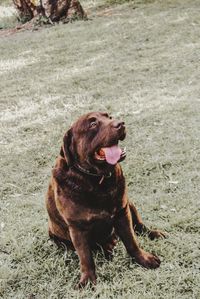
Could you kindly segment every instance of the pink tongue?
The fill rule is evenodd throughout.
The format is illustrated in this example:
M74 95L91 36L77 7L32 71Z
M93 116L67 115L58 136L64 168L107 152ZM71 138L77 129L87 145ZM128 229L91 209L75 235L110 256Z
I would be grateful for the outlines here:
M120 158L122 151L119 146L115 145L114 146L108 147L103 148L103 150L105 154L106 160L108 163L113 165L117 163Z

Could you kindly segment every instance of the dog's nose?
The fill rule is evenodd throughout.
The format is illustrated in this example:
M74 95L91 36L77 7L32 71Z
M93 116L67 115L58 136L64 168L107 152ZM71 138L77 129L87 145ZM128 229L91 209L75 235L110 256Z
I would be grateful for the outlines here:
M125 123L121 121L114 121L112 125L113 125L114 128L118 130L122 128L123 127L125 127Z

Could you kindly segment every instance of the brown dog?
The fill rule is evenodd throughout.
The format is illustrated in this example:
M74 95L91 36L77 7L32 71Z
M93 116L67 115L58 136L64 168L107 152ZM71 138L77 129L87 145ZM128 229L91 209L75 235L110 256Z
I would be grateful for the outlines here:
M147 233L151 239L157 238L166 236L162 232L149 230L143 223L134 205L128 201L124 176L121 168L118 162L122 161L125 157L125 151L120 149L118 145L119 140L124 140L126 134L124 122L114 120L106 113L96 113L92 112L79 118L66 133L63 140L63 144L52 173L51 181L49 185L46 201L47 210L49 215L49 235L57 242L64 242L69 247L76 250L79 257L81 269L81 278L78 286L81 287L87 284L87 282L96 282L95 267L91 251L99 247L103 248L106 257L110 257L113 247L116 245L117 237L121 239L130 255L139 264L147 268L156 268L160 266L160 261L158 257L143 250L138 246L135 235L134 230L138 233Z

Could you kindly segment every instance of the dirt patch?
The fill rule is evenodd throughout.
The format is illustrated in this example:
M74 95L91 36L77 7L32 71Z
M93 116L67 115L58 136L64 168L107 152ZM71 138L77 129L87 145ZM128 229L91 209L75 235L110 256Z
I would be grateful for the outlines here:
M39 30L39 27L34 25L34 20L31 21L24 24L20 24L15 27L16 28L2 29L0 31L0 37L4 37L15 34L21 32L29 30Z
M5 37L13 34L17 32L17 29L13 28L14 29L1 29L0 32L0 37Z
M1 29L0 32L0 37L4 37L12 35L22 31L29 30L31 30L33 26L28 26L24 28L21 26L17 26L17 27L9 29Z

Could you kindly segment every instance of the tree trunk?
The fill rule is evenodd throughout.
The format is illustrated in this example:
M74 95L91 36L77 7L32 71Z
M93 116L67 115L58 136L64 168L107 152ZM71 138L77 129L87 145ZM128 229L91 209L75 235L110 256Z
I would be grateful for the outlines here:
M29 21L35 17L38 16L42 16L48 18L50 21L55 22L66 19L80 18L81 19L86 18L86 14L83 9L79 1L77 0L13 0L15 6L19 13L20 17L20 19L24 22Z

